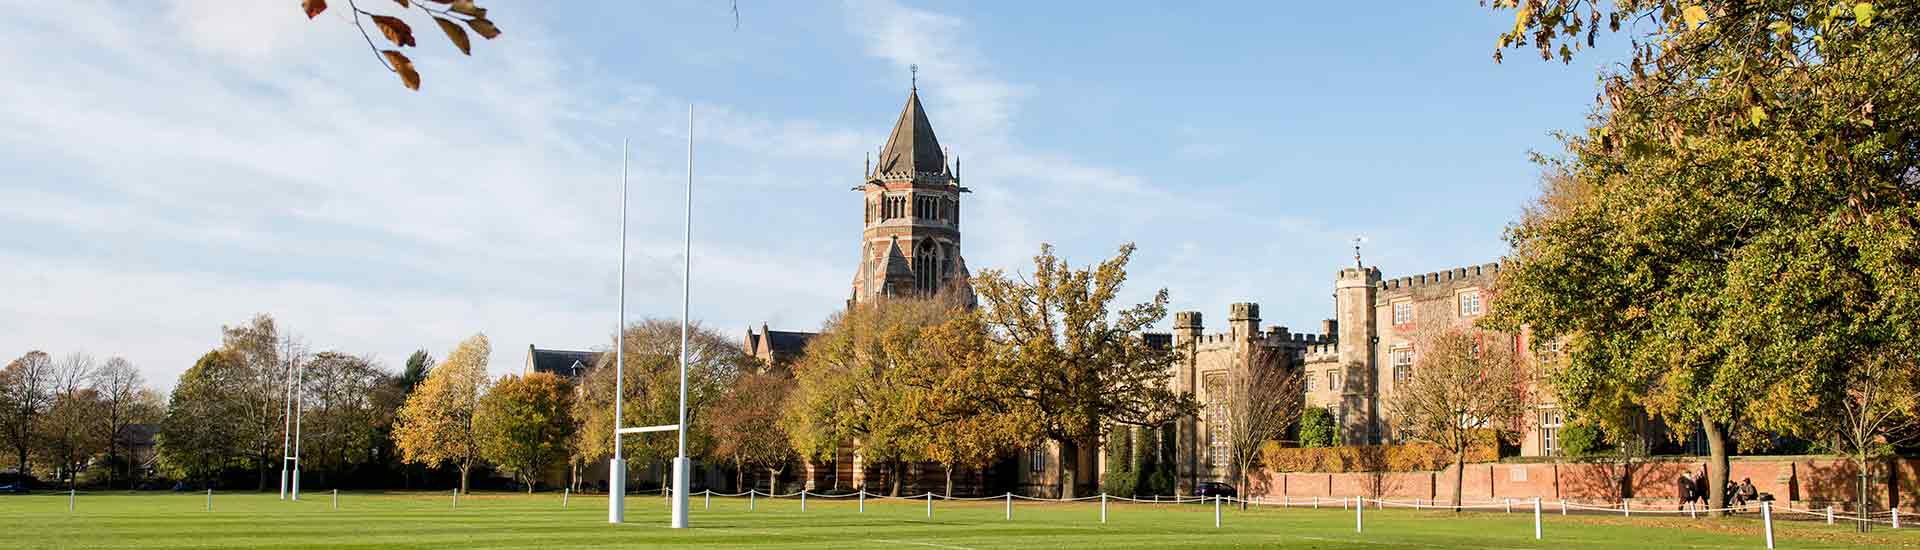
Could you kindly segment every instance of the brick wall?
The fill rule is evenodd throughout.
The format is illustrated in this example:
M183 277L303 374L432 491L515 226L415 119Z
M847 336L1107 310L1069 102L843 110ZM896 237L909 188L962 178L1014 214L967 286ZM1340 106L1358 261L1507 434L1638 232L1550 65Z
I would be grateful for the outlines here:
M1467 500L1522 499L1565 500L1586 503L1617 503L1625 499L1650 506L1674 505L1678 498L1678 477L1686 472L1698 476L1706 469L1704 459L1641 461L1630 466L1608 463L1540 463L1518 464L1478 463L1465 465L1462 497ZM1398 499L1450 499L1456 481L1453 467L1434 472L1386 473L1260 473L1249 491L1256 496L1341 498L1357 495ZM1822 506L1830 502L1849 502L1856 489L1856 469L1845 460L1829 458L1773 458L1735 459L1730 466L1730 480L1751 479L1757 490L1798 506ZM1873 469L1868 492L1882 509L1892 500L1904 510L1920 510L1920 459L1898 459Z

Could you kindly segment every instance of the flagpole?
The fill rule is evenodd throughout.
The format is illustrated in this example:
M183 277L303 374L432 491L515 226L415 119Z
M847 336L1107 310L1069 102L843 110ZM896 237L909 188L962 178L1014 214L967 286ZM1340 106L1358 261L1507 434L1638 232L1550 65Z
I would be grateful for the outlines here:
M678 429L678 449L674 464L671 528L684 528L688 526L688 495L690 471L690 460L687 454L687 443L689 426L687 415L687 372L689 356L688 350L690 317L691 260L691 245L694 151L694 108L690 103L688 111L687 184L683 278L683 302L680 355Z
M616 334L616 388L613 414L614 428L614 445L609 467L609 522L615 524L624 523L625 470L623 457L622 416L624 391L623 378L624 363L625 301L625 287L627 224L627 205L628 185L627 162L629 139L623 138L622 150L620 247L618 324Z

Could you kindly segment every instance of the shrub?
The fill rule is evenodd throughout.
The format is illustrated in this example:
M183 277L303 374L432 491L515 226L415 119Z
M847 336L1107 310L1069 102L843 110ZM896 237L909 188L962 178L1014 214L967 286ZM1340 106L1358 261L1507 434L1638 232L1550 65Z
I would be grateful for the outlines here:
M1317 448L1332 447L1338 444L1338 432L1331 413L1325 407L1310 407L1303 411L1299 426L1299 438L1301 447Z
M1558 438L1560 450L1566 457L1576 458L1587 457L1606 450L1603 433L1596 427L1586 424L1571 424L1561 428Z

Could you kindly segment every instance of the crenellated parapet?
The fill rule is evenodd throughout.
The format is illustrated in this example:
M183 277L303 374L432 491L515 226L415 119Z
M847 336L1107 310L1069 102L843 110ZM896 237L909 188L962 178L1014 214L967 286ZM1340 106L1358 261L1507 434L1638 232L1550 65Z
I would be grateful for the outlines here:
M1500 264L1496 262L1472 266L1454 268L1449 270L1382 280L1378 284L1378 288L1385 290L1393 290L1412 289L1425 286L1451 283L1496 275L1500 268Z

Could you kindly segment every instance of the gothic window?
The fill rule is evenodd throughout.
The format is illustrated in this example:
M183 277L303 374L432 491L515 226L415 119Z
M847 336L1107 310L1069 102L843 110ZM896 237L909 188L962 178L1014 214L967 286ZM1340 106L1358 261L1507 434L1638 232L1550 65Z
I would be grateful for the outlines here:
M1479 315L1483 312L1482 296L1478 290L1462 292L1458 296L1458 303L1459 315L1463 317Z
M1326 371L1327 387L1328 390L1338 390L1340 387L1339 369Z
M1393 303L1393 325L1406 325L1411 323L1413 319L1413 309L1410 301L1402 301Z
M1204 382L1207 393L1207 402L1205 406L1208 437L1208 454L1209 463L1214 466L1230 466L1229 448L1230 442L1227 391L1224 375L1217 373L1206 377Z
M938 276L936 269L938 261L933 243L929 241L923 241L919 247L913 262L917 288L924 292L931 292L935 290Z
M1040 444L1030 448L1029 453L1029 472L1040 473L1045 471L1046 451L1044 444Z
M1304 379L1305 392L1312 392L1316 390L1316 379L1312 376L1305 376Z
M1413 371L1413 349L1397 349L1390 351L1393 380L1396 386L1406 382L1411 378Z

